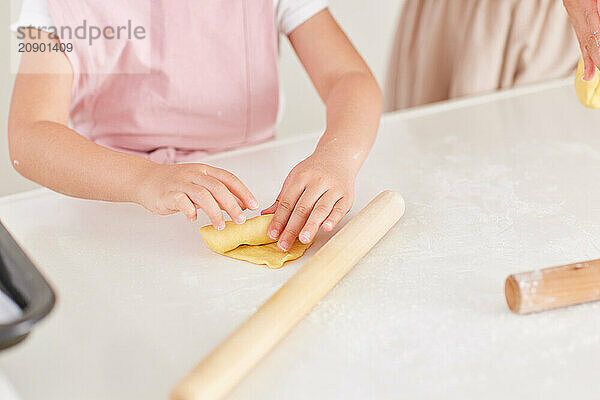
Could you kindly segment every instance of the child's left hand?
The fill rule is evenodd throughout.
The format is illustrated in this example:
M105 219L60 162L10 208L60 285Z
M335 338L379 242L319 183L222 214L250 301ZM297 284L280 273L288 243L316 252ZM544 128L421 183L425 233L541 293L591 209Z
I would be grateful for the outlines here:
M281 191L274 204L262 213L275 213L267 233L270 238L278 241L278 247L287 252L297 238L303 243L310 243L321 226L324 231L331 231L350 210L353 202L355 178L373 143L379 126L382 107L382 94L376 80L366 64L326 8L298 27L288 35L290 42L307 71L327 109L327 126L314 153L296 166L287 177Z
M277 199L273 205L261 213L264 214L275 213L268 230L268 236L273 240L279 239L277 247L287 252L297 237L303 243L308 243L313 240L318 230L321 225L324 231L331 231L348 212L352 206L354 194L354 181L361 164L354 160L342 161L325 153L319 153L315 152L296 166L289 174Z

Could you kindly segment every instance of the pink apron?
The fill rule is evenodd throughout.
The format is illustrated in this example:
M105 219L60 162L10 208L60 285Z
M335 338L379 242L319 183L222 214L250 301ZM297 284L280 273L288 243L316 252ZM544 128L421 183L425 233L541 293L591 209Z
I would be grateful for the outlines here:
M118 150L142 155L161 163L195 160L206 154L259 142L273 137L278 105L277 33L272 0L123 0L119 1L75 0L47 0L53 19L63 43L73 43L74 51L67 53L75 74L70 114L72 127L81 134L99 144ZM70 27L73 31L86 24L77 37L62 27ZM102 31L103 37L90 42L91 37L98 34L97 28Z

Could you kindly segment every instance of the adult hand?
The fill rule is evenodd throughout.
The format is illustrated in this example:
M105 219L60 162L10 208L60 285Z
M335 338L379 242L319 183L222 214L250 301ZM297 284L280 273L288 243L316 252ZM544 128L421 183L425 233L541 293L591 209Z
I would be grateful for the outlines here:
M596 71L596 67L600 67L600 17L599 12L600 0L562 0L567 11L579 42L581 51L585 66L583 79L587 81L592 79Z

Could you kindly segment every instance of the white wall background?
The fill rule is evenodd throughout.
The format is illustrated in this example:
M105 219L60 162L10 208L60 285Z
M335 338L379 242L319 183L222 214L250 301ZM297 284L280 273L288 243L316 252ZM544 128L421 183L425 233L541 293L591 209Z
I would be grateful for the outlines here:
M371 67L381 85L384 84L389 50L391 49L394 30L404 0L329 0L332 12ZM287 104L284 118L278 130L279 136L284 136L324 129L324 109L319 98L285 38L281 40L281 52L280 71ZM10 73L11 41L15 39L8 29L11 19L11 11L20 10L21 0L0 0L0 44L0 196L33 188L35 185L19 176L11 167L7 147L7 117L14 76Z
M383 89L387 70L388 54L391 50L394 33L402 4L405 0L329 0L331 11L369 65ZM324 109L320 100L303 69L289 45L288 40L282 40L280 70L282 83L286 96L286 113L278 131L280 135L287 135L320 129L324 128Z

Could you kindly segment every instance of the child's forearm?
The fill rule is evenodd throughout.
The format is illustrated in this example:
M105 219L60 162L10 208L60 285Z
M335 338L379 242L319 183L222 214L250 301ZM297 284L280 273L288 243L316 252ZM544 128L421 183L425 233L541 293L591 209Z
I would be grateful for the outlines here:
M330 13L328 9L324 9L298 27L288 35L290 41L327 108L327 128L314 153L294 167L286 179L276 201L264 213L275 213L268 230L270 238L278 240L278 246L284 250L288 250L297 237L303 244L312 241L320 228L330 232L349 211L353 203L355 179L373 144L379 124L382 105L382 96L378 85L368 67Z
M169 166L159 165L140 157L114 151L93 143L62 124L54 122L44 121L29 123L17 123L12 120L9 127L9 137L10 151L14 166L24 176L58 192L80 198L118 202L136 202L155 214L166 215L181 212L192 222L197 220L197 209L204 210L216 229L223 229L225 225L223 211L227 212L235 223L243 223L246 219L242 210L258 208L258 202L246 186L234 175L224 170L203 164L188 164Z
M14 168L25 177L60 193L80 198L119 202L135 202L141 180L153 163L140 157L117 152L103 147L92 142L60 123L45 121L38 121L29 123L12 124L9 128L9 141L11 157Z
M374 142L379 125L382 109L382 96L381 91L376 81L369 72L352 72L341 76L331 90L325 101L327 109L327 128L325 133L319 141L316 152L326 152L340 157L342 161L347 161L356 167L356 172L364 162Z
M142 158L115 152L94 143L67 127L71 102L72 87L74 76L71 66L65 54L58 52L47 51L23 53L15 83L10 111L8 131L10 155L14 168L24 176L34 181L61 193L81 198L111 201L136 201L137 191L141 175L153 164ZM35 31L35 34L26 36L26 43L39 46L54 42L55 47L60 44L57 38L44 31Z

